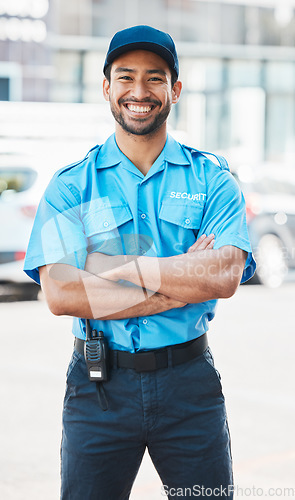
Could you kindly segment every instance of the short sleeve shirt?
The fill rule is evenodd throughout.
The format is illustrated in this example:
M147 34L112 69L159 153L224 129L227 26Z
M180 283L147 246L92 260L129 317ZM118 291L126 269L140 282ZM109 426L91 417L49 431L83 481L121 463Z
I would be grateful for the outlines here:
M161 153L145 176L135 166L119 149L114 134L103 145L94 147L82 161L62 169L55 174L42 197L36 216L26 256L24 271L39 283L39 266L63 262L83 269L88 253L95 251L110 255L139 255L166 257L185 253L201 234L215 234L215 249L232 244L248 253L241 282L248 280L254 273L255 267L247 230L244 198L236 182L228 169L213 162L205 155L180 144L168 135L166 143ZM91 327L104 332L112 349L127 350L132 352L154 349L185 342L200 336L208 330L209 322L214 318L217 301L211 300L196 304L191 304L150 316L116 320L91 320ZM85 339L85 319L73 318L73 332L76 337Z

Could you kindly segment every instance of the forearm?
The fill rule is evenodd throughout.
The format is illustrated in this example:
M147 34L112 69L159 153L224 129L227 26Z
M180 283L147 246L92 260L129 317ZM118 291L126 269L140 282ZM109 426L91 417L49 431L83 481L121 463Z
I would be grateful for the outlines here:
M67 315L92 319L122 319L141 316L147 316L160 313L173 307L179 307L186 304L178 304L174 301L160 294L149 291L143 291L142 288L126 286L103 279L86 272L67 265L56 264L51 266L46 266L40 270L42 285L49 307L54 314L61 315Z
M139 303L124 310L111 314L106 317L104 316L100 318L105 320L112 319L126 319L135 317L148 316L159 314L168 310L175 308L181 308L187 304L182 301L178 301L170 298L159 293L154 293L146 297L145 300Z
M234 247L224 247L218 250L207 250L183 254L166 258L138 257L137 266L132 262L117 268L110 273L103 275L112 279L124 279L138 285L143 282L145 287L163 294L175 299L191 303L196 303L219 298L226 298L233 295L240 281L245 260L244 251Z

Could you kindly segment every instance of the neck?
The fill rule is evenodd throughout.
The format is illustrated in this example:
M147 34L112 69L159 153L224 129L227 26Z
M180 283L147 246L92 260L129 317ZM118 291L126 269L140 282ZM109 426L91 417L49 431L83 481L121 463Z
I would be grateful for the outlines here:
M161 127L156 133L142 136L127 133L116 123L116 141L119 148L128 158L145 176L163 149L165 145L167 137L167 133L166 126Z

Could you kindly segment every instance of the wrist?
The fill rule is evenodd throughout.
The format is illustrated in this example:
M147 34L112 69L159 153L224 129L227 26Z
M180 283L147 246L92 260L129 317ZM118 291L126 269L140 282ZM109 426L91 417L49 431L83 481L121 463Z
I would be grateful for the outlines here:
M114 267L107 272L107 278L113 281L125 280L126 281L131 281L133 276L137 274L137 265L135 261L137 258L137 256L121 256L116 257L114 261Z

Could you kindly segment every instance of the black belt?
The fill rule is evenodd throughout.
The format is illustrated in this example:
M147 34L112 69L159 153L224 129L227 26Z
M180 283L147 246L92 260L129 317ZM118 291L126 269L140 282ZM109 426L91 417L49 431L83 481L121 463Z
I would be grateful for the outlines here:
M208 346L207 333L191 341L155 350L133 353L126 351L114 350L110 350L110 361L112 366L116 366L122 368L134 369L138 372L153 371L159 369L168 367L168 363L169 351L171 354L171 360L172 366L187 362L202 354ZM84 355L84 340L76 338L74 347L79 353Z

